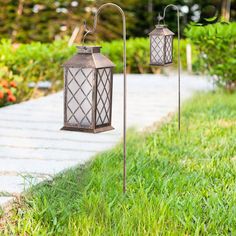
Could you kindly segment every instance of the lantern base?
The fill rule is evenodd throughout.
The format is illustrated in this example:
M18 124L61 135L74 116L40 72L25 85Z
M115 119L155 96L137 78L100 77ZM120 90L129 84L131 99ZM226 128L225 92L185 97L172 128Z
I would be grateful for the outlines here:
M173 62L169 63L161 64L149 64L150 66L154 66L165 67L169 66L173 64Z
M109 131L115 129L111 126L108 126L100 127L93 129L80 128L74 127L69 127L65 126L61 128L61 130L72 131L80 132L91 133L99 133Z

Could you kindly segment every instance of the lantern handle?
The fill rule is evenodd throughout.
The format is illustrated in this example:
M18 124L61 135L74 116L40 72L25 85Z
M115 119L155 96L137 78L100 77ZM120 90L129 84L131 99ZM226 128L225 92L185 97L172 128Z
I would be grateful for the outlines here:
M83 23L84 29L86 33L85 33L83 37L82 44L84 46L85 39L88 34L92 31L90 28L88 28L86 20L84 20Z
M164 8L163 15L163 21L165 18L166 14L166 10L170 7L177 11L177 19L178 37L178 128L180 132L180 128L181 124L180 125L181 119L181 113L180 115L181 109L181 96L180 75L180 58L181 60L180 53L180 11L178 6L173 4L169 4Z
M161 15L159 11L157 18L158 24L159 27L161 21L165 22L164 21L164 17L162 16ZM165 24L165 23L164 22L164 24Z
M124 93L123 100L123 193L126 193L126 157L127 153L126 148L126 116L127 104L126 100L127 96L127 88L126 69L126 60L127 62L126 53L126 19L125 14L121 7L116 4L112 3L105 3L99 7L94 16L94 21L93 28L91 29L87 27L86 20L84 23L84 28L86 32L84 35L83 40L83 46L84 44L85 38L86 38L88 34L92 34L96 31L98 19L98 17L100 13L104 8L109 6L118 9L122 17L123 25L123 66L124 82L123 89Z
M167 5L164 9L163 14L163 18L165 18L166 14L166 10L170 7L174 8L177 12L179 16L180 14L180 12L178 6L173 4L171 4Z

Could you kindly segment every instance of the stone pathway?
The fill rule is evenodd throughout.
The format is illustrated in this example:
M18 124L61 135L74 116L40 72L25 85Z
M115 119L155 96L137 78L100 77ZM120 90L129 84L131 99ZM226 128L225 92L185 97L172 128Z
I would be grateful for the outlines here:
M11 199L13 195L19 193L29 186L52 176L63 170L79 164L83 164L90 159L98 152L111 148L119 141L122 136L122 110L123 94L122 89L123 84L122 75L115 75L114 82L113 119L113 125L116 129L105 133L95 134L90 134L77 132L63 131L59 131L63 124L63 96L62 92L38 99L7 107L0 109L0 205L3 205ZM127 111L128 127L143 128L150 125L164 117L170 112L176 111L177 105L177 80L176 76L150 75L128 75L128 106ZM195 76L190 76L184 75L182 81L182 100L184 100L192 95L196 90L206 90L211 88L211 84L205 80Z

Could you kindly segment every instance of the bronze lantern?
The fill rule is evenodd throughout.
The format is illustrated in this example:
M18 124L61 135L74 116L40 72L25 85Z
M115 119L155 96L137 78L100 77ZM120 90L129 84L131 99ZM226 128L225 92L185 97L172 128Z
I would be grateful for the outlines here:
M63 130L80 131L95 133L106 131L113 129L111 125L112 107L112 97L113 75L113 68L115 65L110 60L100 53L101 46L78 46L78 52L63 65L64 69L64 125Z
M167 65L172 64L173 56L173 39L174 33L168 29L165 25L161 25L159 23L151 33L149 33L150 41L150 65L155 66L163 66Z

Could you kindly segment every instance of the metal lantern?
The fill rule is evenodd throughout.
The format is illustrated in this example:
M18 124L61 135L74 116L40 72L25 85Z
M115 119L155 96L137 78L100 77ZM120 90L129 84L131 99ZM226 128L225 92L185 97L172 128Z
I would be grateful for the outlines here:
M111 125L112 107L112 97L113 75L113 67L115 66L110 60L100 53L101 46L78 46L78 53L75 55L64 64L64 78L65 82L64 91L64 125L63 130L81 131L94 133L106 131L113 129Z
M174 33L168 29L165 25L160 25L158 24L154 30L149 34L150 38L150 65L158 66L162 66L167 65L172 63L173 57L173 39Z

